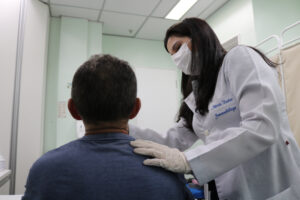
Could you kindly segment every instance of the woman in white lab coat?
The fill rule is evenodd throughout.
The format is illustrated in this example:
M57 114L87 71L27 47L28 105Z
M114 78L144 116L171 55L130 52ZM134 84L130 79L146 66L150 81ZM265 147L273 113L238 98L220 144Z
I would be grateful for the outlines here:
M222 47L214 32L205 21L195 18L189 18L170 27L166 33L165 42L166 49L178 67L183 72L182 89L184 100L179 113L180 121L164 135L159 134L149 129L140 129L130 125L130 134L138 139L131 143L136 153L153 157L144 161L145 165L158 166L177 173L193 173L201 185L215 179L218 198L222 200L259 200L263 199L282 200L300 200L300 152L289 126L283 94L280 89L274 64L263 55L255 49L244 46L238 46L227 52ZM198 139L202 139L204 144L189 149Z

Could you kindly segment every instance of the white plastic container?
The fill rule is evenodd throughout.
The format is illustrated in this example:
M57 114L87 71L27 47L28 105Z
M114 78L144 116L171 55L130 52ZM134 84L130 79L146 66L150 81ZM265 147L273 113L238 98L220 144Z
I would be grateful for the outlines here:
M5 160L3 156L1 154L0 157L0 171L4 170L5 168Z

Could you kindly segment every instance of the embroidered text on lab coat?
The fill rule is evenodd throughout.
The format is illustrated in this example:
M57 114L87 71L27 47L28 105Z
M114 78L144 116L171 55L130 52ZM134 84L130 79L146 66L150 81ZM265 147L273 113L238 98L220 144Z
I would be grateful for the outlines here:
M218 119L219 117L232 111L233 113L236 109L236 106L232 107L228 107L225 111L218 113L215 114L215 119Z
M229 99L222 100L218 103L212 106L212 109L215 109L221 106L231 102L233 101L233 98L227 98Z

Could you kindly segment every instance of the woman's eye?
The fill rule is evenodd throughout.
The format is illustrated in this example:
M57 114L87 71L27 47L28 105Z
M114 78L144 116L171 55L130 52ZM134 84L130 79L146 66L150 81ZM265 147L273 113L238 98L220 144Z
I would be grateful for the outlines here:
M181 45L182 44L175 44L173 48L174 52L176 52L180 49Z

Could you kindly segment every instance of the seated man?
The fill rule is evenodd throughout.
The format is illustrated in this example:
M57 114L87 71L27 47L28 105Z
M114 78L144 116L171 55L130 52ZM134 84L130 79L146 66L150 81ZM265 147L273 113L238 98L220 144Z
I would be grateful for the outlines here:
M63 199L78 200L92 200L96 199L113 200L176 200L191 199L190 193L186 189L184 181L178 175L159 168L142 165L145 157L133 153L133 149L128 142L135 139L128 135L128 120L133 118L138 114L141 104L137 96L137 86L135 74L128 63L108 55L95 55L82 65L75 73L72 84L71 98L68 103L68 107L71 114L77 120L83 120L87 132L84 137L69 143L47 153L34 163L29 174L26 186L26 190L23 200L59 200Z

